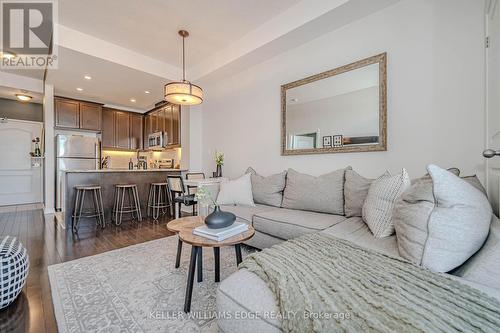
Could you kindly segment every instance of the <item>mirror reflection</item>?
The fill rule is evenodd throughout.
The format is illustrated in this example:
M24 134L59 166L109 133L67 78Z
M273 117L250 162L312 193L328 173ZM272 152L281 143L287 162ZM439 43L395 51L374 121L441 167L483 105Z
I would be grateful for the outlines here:
M370 58L350 65L352 69L346 70L338 69L341 73L335 73L336 70L320 74L314 77L304 79L304 83L299 81L283 86L282 102L285 102L284 114L285 120L285 147L284 154L288 151L305 151L305 153L352 151L377 150L385 150L385 125L385 100L381 103L381 96L385 99L385 62L374 61Z

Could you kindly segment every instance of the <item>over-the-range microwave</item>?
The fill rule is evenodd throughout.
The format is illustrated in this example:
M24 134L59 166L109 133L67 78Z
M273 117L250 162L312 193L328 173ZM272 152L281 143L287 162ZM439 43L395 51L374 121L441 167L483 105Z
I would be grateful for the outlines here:
M159 149L163 149L168 141L167 138L167 133L165 132L166 133L159 131L161 132L158 132L152 133L148 135L148 149L154 150Z

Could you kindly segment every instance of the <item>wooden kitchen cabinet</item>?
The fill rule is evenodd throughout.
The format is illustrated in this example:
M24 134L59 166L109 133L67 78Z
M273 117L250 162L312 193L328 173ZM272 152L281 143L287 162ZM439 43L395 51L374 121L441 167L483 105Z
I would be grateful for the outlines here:
M130 121L129 114L126 112L119 111L115 111L115 148L130 149Z
M87 103L85 102L80 102L80 129L99 131L101 130L102 106L98 104Z
M171 104L167 106L163 107L161 111L163 115L164 119L164 127L163 131L166 135L166 137L168 141L165 143L168 147L172 142L172 109Z
M97 131L101 131L102 108L101 104L70 99L62 97L55 97L54 101L55 117L55 126L61 128L81 129L86 130Z
M152 121L152 115L150 114L146 114L144 117L144 134L143 132L144 137L143 140L144 144L144 148L147 149L148 147L148 136L153 132Z
M134 149L135 150L140 149L138 150L143 149L143 116L139 114L134 114L130 113L129 115L130 129L130 149Z
M171 148L180 147L181 143L180 139L181 131L181 127L180 106L167 103L160 106L148 112L144 118L145 123L144 128L144 136L145 148L147 148L148 136L149 134L160 131L167 134L167 139L166 148Z
M169 144L173 145L174 146L180 146L181 142L180 140L181 130L180 123L181 125L180 118L180 106L178 105L172 105L172 140L169 139Z
M104 108L102 114L102 124L103 126L101 138L102 144L102 148L107 149L141 150L144 147L143 142L143 130L144 116L141 114L130 112L107 108Z
M103 148L115 148L115 111L111 109L104 108L102 112L102 125L101 140L101 144Z
M79 102L77 101L61 98L55 98L55 104L54 102L55 112L55 126L59 127L70 128L79 128L80 118L79 106Z

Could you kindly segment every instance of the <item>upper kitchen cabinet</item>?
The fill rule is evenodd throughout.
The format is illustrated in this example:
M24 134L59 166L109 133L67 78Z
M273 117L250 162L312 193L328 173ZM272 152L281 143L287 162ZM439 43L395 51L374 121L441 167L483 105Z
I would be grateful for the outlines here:
M74 128L79 128L79 123L80 125L79 118L80 118L79 113L79 101L70 100L62 98L55 98L55 104L54 102L55 110L55 124L57 127Z
M113 109L103 108L102 115L102 122L101 143L103 148L115 148L115 112Z
M136 113L128 112L104 107L102 117L103 128L102 131L102 147L105 148L129 150L139 150L143 149L143 115Z
M115 111L115 148L130 149L130 121L129 114L126 112L119 111Z
M101 129L102 110L102 106L98 104L89 103L85 102L80 102L80 128L88 130L100 131Z
M172 116L172 132L171 130L172 135L171 136L172 140L171 141L169 137L169 144L175 146L180 146L181 142L180 140L181 136L180 135L181 131L180 110L180 106L178 105L173 105L171 106Z
M130 149L139 150L143 149L143 116L139 114L135 114L131 113L129 114L130 130Z
M180 147L181 143L180 138L181 121L180 120L180 105L166 104L158 107L147 113L144 120L145 122L144 141L147 146L148 135L155 132L163 132L167 141L164 144L166 148L171 148Z
M102 108L102 104L81 101L59 97L55 97L55 126L62 128L78 129L96 131L101 131Z

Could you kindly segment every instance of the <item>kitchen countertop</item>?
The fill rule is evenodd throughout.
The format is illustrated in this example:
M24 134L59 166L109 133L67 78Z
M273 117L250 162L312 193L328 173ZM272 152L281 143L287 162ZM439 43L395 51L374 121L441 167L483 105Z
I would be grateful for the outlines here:
M98 169L96 170L66 170L63 172L70 173L105 173L126 172L184 172L189 171L186 169L145 169L147 170L139 169L135 169L131 170L127 169Z

